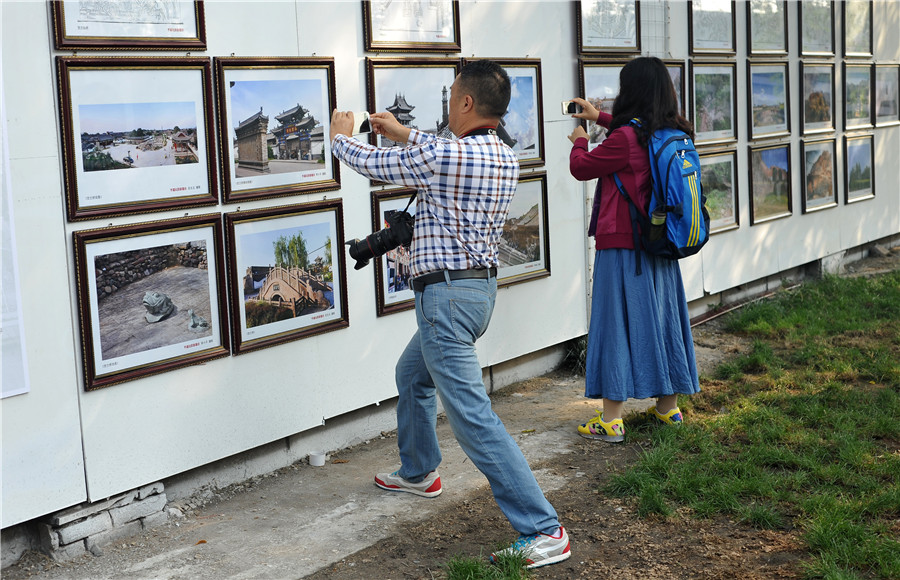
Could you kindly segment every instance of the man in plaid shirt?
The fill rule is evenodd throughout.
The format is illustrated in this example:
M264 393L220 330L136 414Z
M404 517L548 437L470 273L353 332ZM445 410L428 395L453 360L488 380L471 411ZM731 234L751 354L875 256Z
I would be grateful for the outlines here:
M411 248L411 267L418 329L396 365L398 440L401 465L397 472L376 474L375 484L383 489L434 498L443 491L437 469L442 459L436 434L436 395L440 397L448 420L462 449L489 481L497 503L521 537L503 552L521 551L526 554L529 568L555 563L570 557L569 538L558 520L557 513L544 496L522 453L490 406L475 349L475 341L488 329L497 290L498 242L518 180L519 168L516 154L498 138L495 130L507 109L511 90L509 77L501 66L485 59L466 64L453 83L449 103L449 128L459 139L449 140L403 126L388 112L369 115L374 132L406 147L376 148L351 137L354 114L335 111L331 121L332 151L336 158L367 178L417 188L416 218Z

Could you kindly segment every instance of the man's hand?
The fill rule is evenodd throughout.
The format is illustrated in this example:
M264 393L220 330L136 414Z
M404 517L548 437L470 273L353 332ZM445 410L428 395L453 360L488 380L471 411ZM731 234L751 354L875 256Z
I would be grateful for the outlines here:
M337 135L344 135L348 137L352 136L352 132L354 125L354 116L352 112L343 112L335 110L332 114L330 126L330 139L332 142Z
M407 143L411 130L403 125L389 112L370 113L369 119L374 133L385 137L396 143Z
M578 125L572 133L567 138L574 144L577 139L582 138L588 139L588 134L581 125Z

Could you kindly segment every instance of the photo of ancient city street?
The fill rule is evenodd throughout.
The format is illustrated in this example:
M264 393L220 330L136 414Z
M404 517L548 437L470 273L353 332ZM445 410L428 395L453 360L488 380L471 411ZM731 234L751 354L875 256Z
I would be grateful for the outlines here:
M448 127L450 90L457 73L456 61L446 66L415 66L411 63L407 66L383 66L386 62L374 62L369 60L370 78L374 78L374 92L370 86L370 98L374 94L374 101L369 103L369 112L391 112L403 126L444 137L453 136ZM389 147L397 144L383 136L378 136L378 145Z
M458 6L451 0L374 0L366 3L365 9L368 50L379 48L414 48L418 45L448 45L447 49L458 48L459 36L457 27L458 15Z
M192 102L150 102L142 103L82 104L79 108L83 170L87 172L120 169L143 168L198 163L196 105Z
M324 173L327 152L324 133L327 111L323 96L322 82L317 79L233 81L229 84L232 125L228 128L233 146L231 160L236 189L241 189L240 178L259 176L263 174L296 173L295 179L298 183L311 179L307 172Z
M499 243L499 260L498 283L504 285L549 275L549 241L547 237L547 226L548 220L547 209L546 174L542 172L521 178L514 197L510 204L508 216Z
M332 244L331 226L327 221L300 226L242 235L239 240L241 255L240 270L243 274L242 282L244 322L247 329L306 316L334 308Z

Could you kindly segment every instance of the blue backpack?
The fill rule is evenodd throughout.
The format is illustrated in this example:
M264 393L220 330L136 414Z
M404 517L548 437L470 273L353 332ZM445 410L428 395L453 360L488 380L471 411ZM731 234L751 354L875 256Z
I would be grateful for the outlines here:
M650 254L675 260L695 254L705 245L709 238L710 217L706 205L706 197L702 194L699 156L690 137L681 130L664 127L653 132L648 143L652 183L651 194L645 216L638 211L635 203L627 193L618 175L614 173L613 177L619 191L629 203L635 248L641 247ZM636 274L641 275L640 252L636 256ZM640 120L632 119L631 124L640 126Z

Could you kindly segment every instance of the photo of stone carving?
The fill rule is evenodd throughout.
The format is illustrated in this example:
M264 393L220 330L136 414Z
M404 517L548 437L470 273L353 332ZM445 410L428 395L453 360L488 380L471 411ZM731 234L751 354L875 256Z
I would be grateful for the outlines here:
M79 105L79 111L83 168L85 172L166 166L198 163L196 107L194 102L156 102L152 103L120 103Z
M97 255L93 265L96 277L97 309L99 321L100 349L103 361L192 340L198 336L209 336L213 332L208 326L200 333L190 331L191 311L208 320L210 316L209 274L206 241L201 240L189 242Z
M331 226L327 221L293 228L275 230L241 236L240 241L243 258L243 293L245 317L245 325L248 329L290 319L313 315L325 311L334 309L334 264L332 251Z
M190 331L197 333L201 333L206 332L209 328L209 322L202 317L195 314L193 310L189 310L188 313L190 321L188 327Z
M170 298L162 293L154 291L148 291L144 296L142 302L147 311L144 318L150 323L154 323L158 322L170 314L175 311L175 307Z

